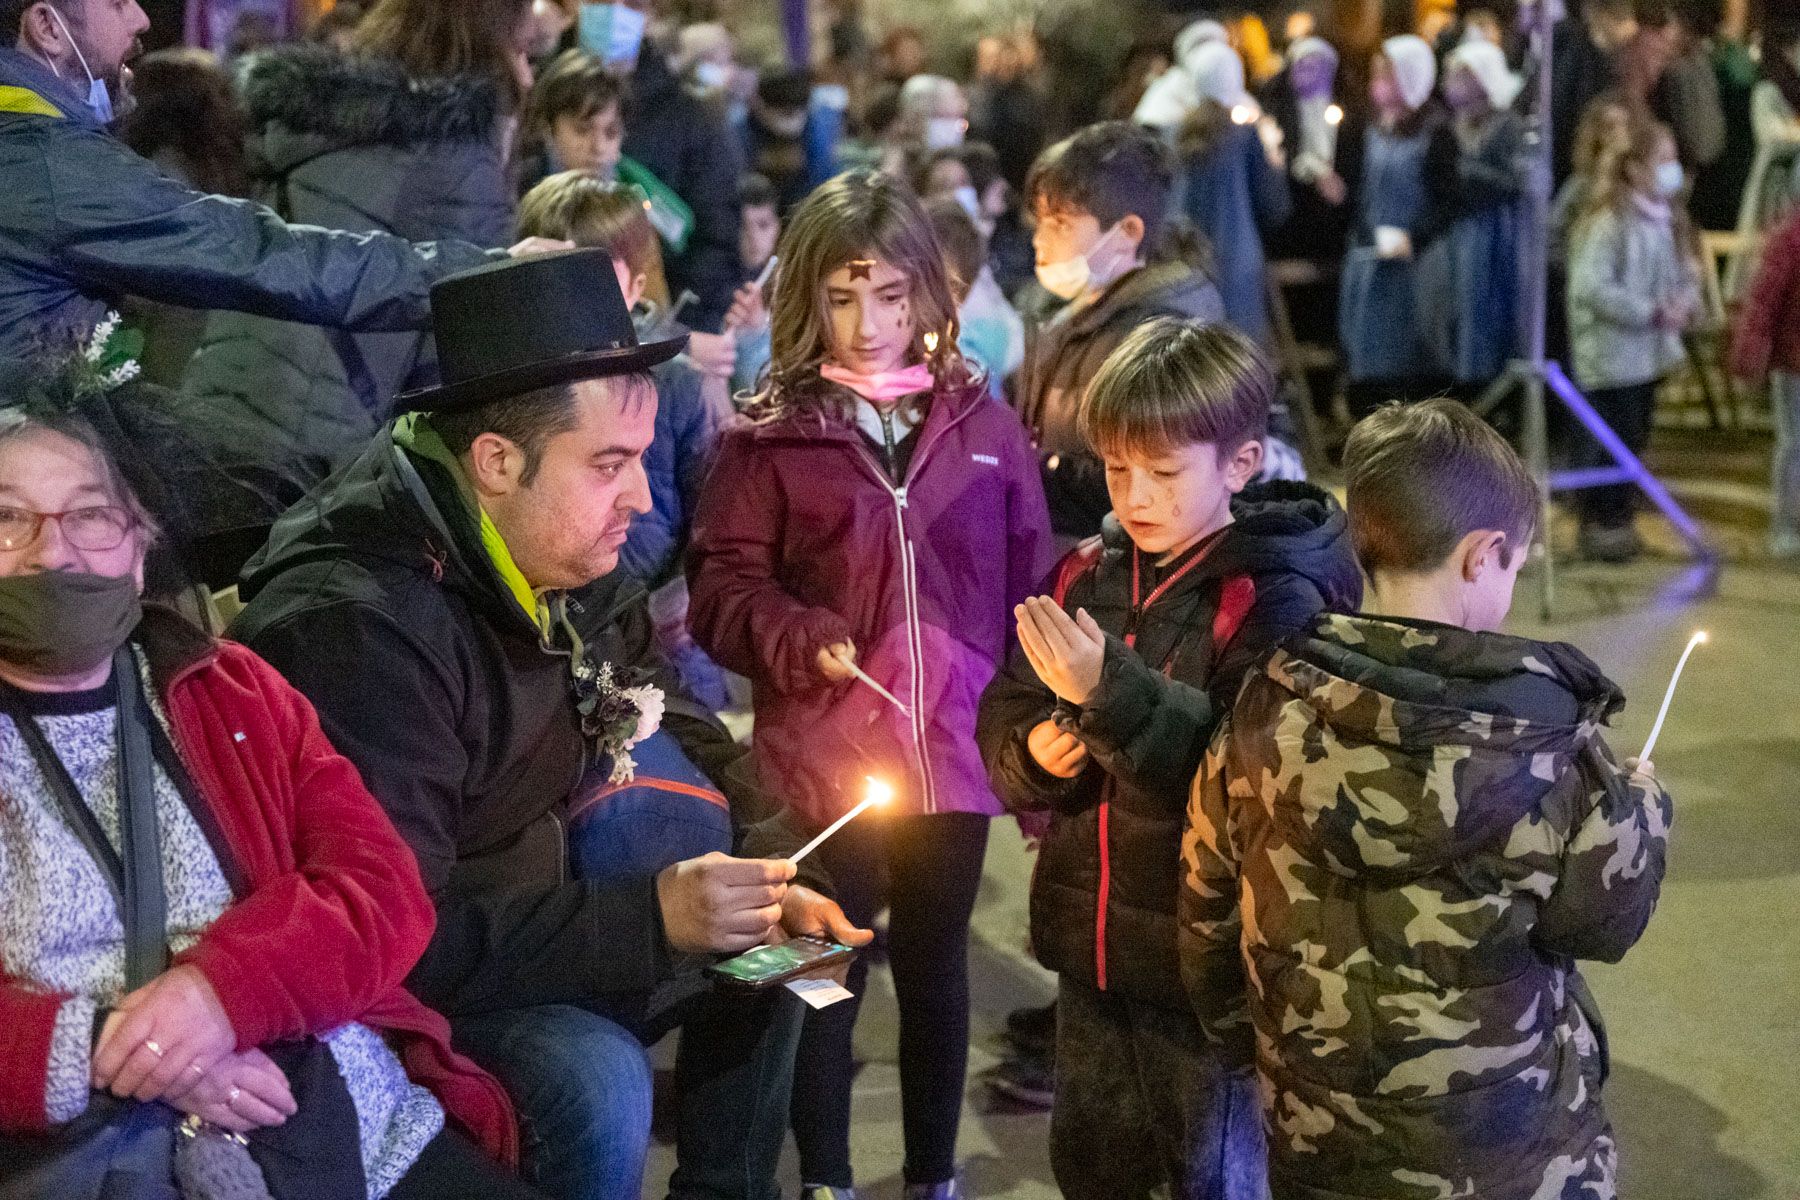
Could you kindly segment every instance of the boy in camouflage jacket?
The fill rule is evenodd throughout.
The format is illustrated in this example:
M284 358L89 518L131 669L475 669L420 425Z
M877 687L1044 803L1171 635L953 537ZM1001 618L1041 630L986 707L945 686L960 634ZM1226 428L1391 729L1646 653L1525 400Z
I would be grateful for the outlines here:
M1639 938L1658 899L1671 808L1648 763L1616 763L1599 730L1624 704L1619 690L1576 648L1498 635L1536 518L1536 488L1511 448L1465 408L1447 401L1380 411L1354 430L1345 454L1352 535L1370 583L1371 616L1325 615L1249 678L1195 783L1183 845L1182 968L1204 1027L1258 1065L1275 1200L1478 1198L1489 1200L1604 1200L1615 1195L1616 1149L1599 1094L1608 1069L1599 1017L1574 960L1617 961Z

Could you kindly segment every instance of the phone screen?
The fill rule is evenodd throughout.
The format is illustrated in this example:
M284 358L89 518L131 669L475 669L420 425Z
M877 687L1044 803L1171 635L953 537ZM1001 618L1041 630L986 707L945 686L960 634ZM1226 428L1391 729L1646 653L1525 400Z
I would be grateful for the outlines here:
M797 972L824 959L837 957L850 951L849 947L825 940L812 938L799 938L777 945L759 947L714 966L713 971L745 984L756 984Z

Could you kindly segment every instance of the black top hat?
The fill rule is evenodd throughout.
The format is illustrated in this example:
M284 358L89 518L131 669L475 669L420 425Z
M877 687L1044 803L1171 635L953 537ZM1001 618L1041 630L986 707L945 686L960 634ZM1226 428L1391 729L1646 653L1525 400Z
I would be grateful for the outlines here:
M640 345L608 253L598 249L581 249L500 261L449 276L432 286L430 299L442 384L404 394L398 398L399 411L461 412L488 402L563 383L641 372L671 359L686 346L686 335Z

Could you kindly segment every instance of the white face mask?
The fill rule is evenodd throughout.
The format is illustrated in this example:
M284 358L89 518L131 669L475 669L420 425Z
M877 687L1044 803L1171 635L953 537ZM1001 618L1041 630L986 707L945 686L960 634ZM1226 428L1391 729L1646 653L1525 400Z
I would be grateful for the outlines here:
M725 66L716 62L708 60L696 64L693 70L694 81L703 89L716 90L723 89L729 79L729 72Z
M56 7L52 4L49 9L77 56L79 62L90 83L87 104L101 124L110 124L114 117L111 95L104 82L94 76L86 61L85 56ZM59 79L61 72L55 71Z
M610 64L634 63L639 55L647 25L647 14L622 4L600 4L582 3L579 9L579 39L582 47Z
M931 150L952 149L963 145L966 129L966 122L960 118L944 117L930 119L927 123L925 137L927 148Z
M985 215L982 211L979 195L973 185L965 185L956 189L954 193L954 199L969 215L978 225L982 222Z
M1052 294L1063 300L1073 300L1091 291L1105 288L1122 276L1134 261L1112 251L1120 228L1116 224L1102 236L1087 253L1057 262L1037 265L1036 272L1039 284Z

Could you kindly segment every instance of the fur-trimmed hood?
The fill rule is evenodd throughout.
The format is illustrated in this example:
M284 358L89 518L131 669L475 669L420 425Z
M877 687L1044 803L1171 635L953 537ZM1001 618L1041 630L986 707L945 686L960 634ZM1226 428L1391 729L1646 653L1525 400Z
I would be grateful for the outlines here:
M328 148L358 145L410 146L421 142L485 141L493 137L503 110L498 88L492 80L472 75L423 79L412 79L398 63L388 60L347 56L322 46L292 45L253 55L240 70L240 87L248 117L263 154L277 166L290 148L309 155Z

